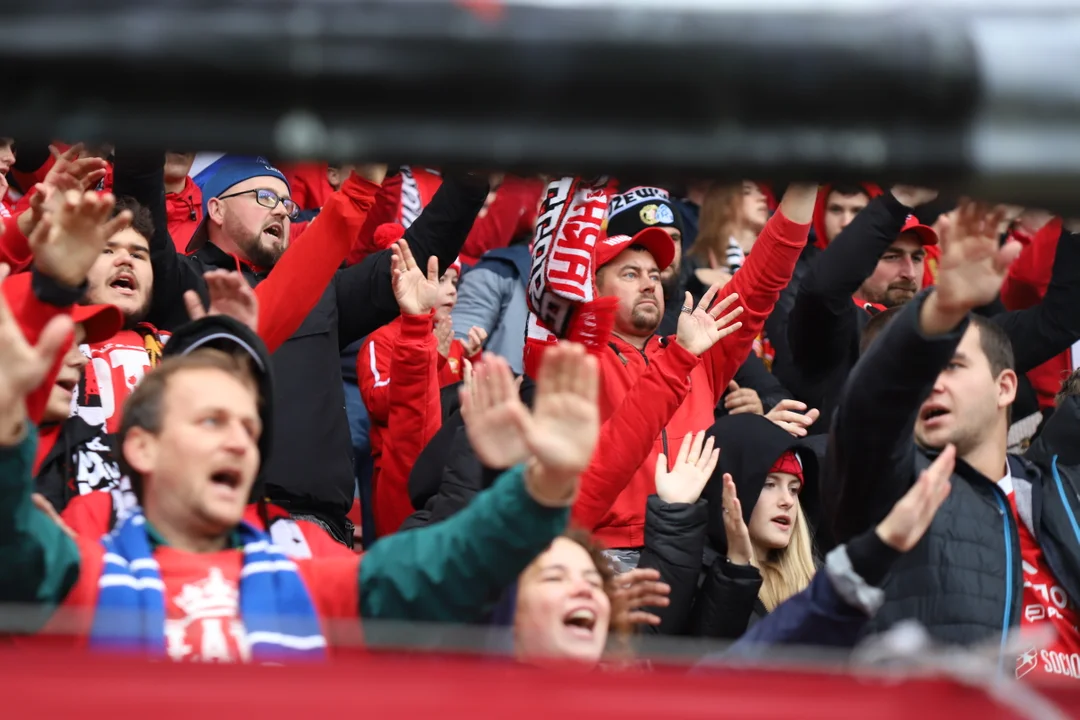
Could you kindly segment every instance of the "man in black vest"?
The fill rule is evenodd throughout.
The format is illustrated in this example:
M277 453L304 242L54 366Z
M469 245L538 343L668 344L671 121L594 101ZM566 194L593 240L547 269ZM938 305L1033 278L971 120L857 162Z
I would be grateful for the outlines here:
M997 233L998 214L971 204L961 207L952 237L944 244L937 286L920 294L900 311L857 363L849 377L836 412L822 487L826 516L837 542L844 542L880 521L937 454L952 444L958 456L950 494L920 545L898 560L884 588L887 599L872 629L881 629L907 617L918 620L941 642L968 644L1002 638L1015 626L1050 625L1057 631L1053 643L1015 658L1002 658L1003 668L1022 676L1034 671L1080 675L1080 641L1072 602L1080 597L1080 504L1080 466L1065 466L1057 456L1024 458L1006 453L1008 416L1018 386L1011 345L1000 327L970 312L996 298L1008 267L1021 248L1013 241L1001 246ZM1061 242L1080 242L1076 236L1066 235Z

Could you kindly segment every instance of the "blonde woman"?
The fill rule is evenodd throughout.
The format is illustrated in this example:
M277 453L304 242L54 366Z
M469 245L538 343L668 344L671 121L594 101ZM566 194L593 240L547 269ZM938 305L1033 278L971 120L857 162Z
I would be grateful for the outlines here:
M705 194L701 209L698 234L687 254L703 268L698 275L709 270L721 270L731 274L740 268L769 217L768 200L757 183L747 180L737 184L715 185Z
M816 456L777 425L758 415L736 415L721 419L713 428L717 445L723 449L720 462L703 495L709 500L708 544L715 553L698 596L691 625L694 634L733 639L740 637L750 624L775 609L781 603L808 587L816 572L808 510L816 512L816 507L803 508L803 498L815 498L818 472Z

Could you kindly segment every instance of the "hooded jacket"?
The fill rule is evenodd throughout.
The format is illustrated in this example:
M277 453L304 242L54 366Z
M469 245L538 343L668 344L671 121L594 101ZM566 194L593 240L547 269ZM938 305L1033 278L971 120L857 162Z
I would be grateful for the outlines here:
M948 365L969 324L967 319L949 333L927 338L919 329L919 314L926 295L925 290L902 310L854 367L836 411L826 467L822 477L822 500L837 541L843 542L877 524L931 462L934 455L917 448L912 438L918 411L941 371ZM909 618L920 621L937 641L966 645L1004 638L1020 620L1023 580L1017 520L995 478L987 478L959 459L951 479L952 489L922 540L898 561L885 585L886 603L869 629L877 631ZM1056 422L1048 424L1049 434L1024 457L1007 456L1019 508L1025 495L1032 510L1032 531L1053 574L1072 600L1080 597L1080 533L1074 519L1080 516L1080 466L1066 466L1056 454L1076 443L1076 405L1070 402Z
M607 349L599 354L601 433L597 451L583 477L573 512L574 519L611 547L629 548L642 546L647 498L655 492L654 470L658 453L674 458L685 435L713 425L714 408L740 365L744 362L786 282L805 243L810 226L795 224L778 211L767 223L745 265L720 294L738 293L745 310L739 319L743 326L697 358L669 338L650 337L641 350L614 336Z
M179 193L166 193L166 208L169 233L173 240L177 252L185 253L187 245L202 219L202 192L191 177L186 177L184 188Z
M149 320L166 331L187 321L183 292L194 289L207 305L206 271L217 268L241 271L260 297L259 335L271 350L277 379L275 423L280 432L276 455L266 471L268 494L273 501L294 514L313 515L328 525L339 542L350 542L346 516L353 503L355 481L340 365L341 349L394 319L400 313L392 288L389 251L376 252L357 265L337 271L364 224L378 188L353 174L323 209L300 242L296 242L271 271L251 267L209 243L189 256L176 253L165 227L162 163L155 158L145 169L127 174L128 194L147 198L155 219L155 236L150 244L155 286ZM462 178L445 181L423 214L405 233L415 257L437 256L443 273L455 259L487 192L487 181Z

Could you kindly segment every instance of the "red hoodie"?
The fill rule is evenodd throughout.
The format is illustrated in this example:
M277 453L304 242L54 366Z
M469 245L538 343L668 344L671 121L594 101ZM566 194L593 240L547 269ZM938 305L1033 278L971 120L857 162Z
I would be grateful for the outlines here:
M169 233L178 252L184 253L188 243L202 219L202 193L191 177L187 177L184 188L178 193L166 193L166 204Z
M739 293L743 326L698 358L679 346L672 338L650 337L643 352L613 336L608 349L600 353L600 410L603 423L596 453L582 478L580 490L572 512L572 519L610 547L637 548L642 545L647 497L656 492L654 475L657 455L663 452L671 463L685 435L712 426L715 408L739 366L744 362L781 292L788 283L807 240L810 226L793 223L779 211L769 219L746 262L720 294Z
M303 210L314 210L322 207L334 191L328 180L328 163L301 162L281 165L277 166L287 179L290 189L291 199Z

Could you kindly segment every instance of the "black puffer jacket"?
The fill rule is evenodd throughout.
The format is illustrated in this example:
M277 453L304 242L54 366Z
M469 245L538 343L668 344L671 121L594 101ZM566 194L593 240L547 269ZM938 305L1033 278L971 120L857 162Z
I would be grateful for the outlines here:
M926 295L924 291L899 314L855 366L836 411L823 483L824 510L838 541L843 542L878 523L932 461L932 456L917 448L912 439L917 412L940 372L951 360L969 322L965 321L951 333L927 338L919 331L918 316ZM958 459L950 493L923 540L899 560L885 585L886 603L868 630L882 630L908 617L920 621L937 641L963 645L985 642L1000 637L1019 622L1023 580L1016 519L995 478L987 478ZM1080 468L1055 465L1040 448L1053 447L1047 438L1026 458L1008 456L1019 504L1026 492L1034 512L1034 533L1054 574L1072 598L1080 597L1080 532L1069 518L1080 517Z

